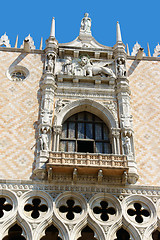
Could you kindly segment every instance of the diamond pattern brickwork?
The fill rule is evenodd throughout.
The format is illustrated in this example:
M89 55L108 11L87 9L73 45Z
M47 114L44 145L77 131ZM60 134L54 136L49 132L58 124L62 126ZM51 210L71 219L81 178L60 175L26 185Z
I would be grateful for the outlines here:
M0 51L0 63L1 67L0 76L0 87L1 91L0 96L0 113L1 117L0 124L0 130L1 134L0 141L1 157L0 178L11 179L28 179L31 177L34 163L34 157L35 133L36 123L38 119L39 106L38 102L38 98L39 82L41 78L42 74L43 66L42 58L41 54L29 54L14 52L10 52ZM20 65L25 67L29 70L30 74L26 80L22 81L13 81L9 80L6 76L6 70L12 65Z
M131 60L127 62L128 75L130 84L131 94L131 102L134 127L134 135L135 147L136 159L138 170L139 176L139 180L137 184L152 185L160 185L160 173L159 175L160 167L160 163L159 159L160 153L160 61L131 61Z

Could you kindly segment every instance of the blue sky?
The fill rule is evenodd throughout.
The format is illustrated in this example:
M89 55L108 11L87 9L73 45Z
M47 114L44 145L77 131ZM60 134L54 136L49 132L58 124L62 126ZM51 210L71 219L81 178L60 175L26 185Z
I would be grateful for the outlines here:
M37 49L39 48L40 42L40 38L43 37L43 43L45 46L45 41L49 36L52 17L54 16L56 21L56 37L59 43L69 42L75 39L79 34L80 24L85 12L88 12L92 20L92 34L96 40L102 44L109 46L114 46L116 39L116 22L119 21L121 27L122 37L124 44L128 43L129 45L130 53L137 40L144 49L147 54L147 42L149 43L151 52L153 55L154 49L160 40L160 0L154 0L150 1L138 0L131 1L127 0L109 0L90 1L85 0L77 1L70 0L66 1L62 0L48 0L44 1L32 0L23 1L15 0L1 1L0 28L0 36L6 32L10 40L11 46L14 46L17 34L19 35L19 39L18 48L22 43L23 39L30 33L34 40Z

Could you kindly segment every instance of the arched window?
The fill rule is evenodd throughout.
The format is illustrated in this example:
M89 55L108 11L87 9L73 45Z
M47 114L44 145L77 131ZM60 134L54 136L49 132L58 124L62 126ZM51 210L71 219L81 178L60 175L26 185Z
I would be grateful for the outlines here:
M58 236L59 232L57 228L54 226L52 225L48 227L45 232L45 236L40 239L41 240L52 240L50 239L55 240L63 240Z
M94 231L88 226L86 226L81 232L81 237L77 239L80 240L84 240L88 239L92 240L96 240L98 239L94 238Z
M82 152L97 153L101 153L110 154L111 152L111 146L109 138L109 130L105 123L98 117L96 115L83 111L85 112L80 112L69 117L64 123L62 128L61 147L60 145L61 151L68 152Z
M8 236L4 237L3 240L26 240L22 235L22 228L17 224L16 224L10 228L8 232Z

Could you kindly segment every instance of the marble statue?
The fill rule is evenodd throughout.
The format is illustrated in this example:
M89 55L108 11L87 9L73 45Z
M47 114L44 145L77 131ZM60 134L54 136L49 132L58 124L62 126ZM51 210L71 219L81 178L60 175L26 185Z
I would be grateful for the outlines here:
M46 151L50 150L48 148L49 138L48 140L47 130L45 127L42 131L42 133L40 137L40 144L41 150Z
M91 33L91 18L89 18L89 15L90 14L86 13L85 12L84 17L81 22L80 32L89 33Z
M117 61L117 73L119 77L125 77L126 75L125 60L124 58L118 58Z
M131 153L131 148L130 139L127 135L125 138L124 147L124 151L126 155L130 155Z
M48 54L47 57L47 63L46 70L52 73L54 73L54 65L55 67L54 60L54 56L52 54Z

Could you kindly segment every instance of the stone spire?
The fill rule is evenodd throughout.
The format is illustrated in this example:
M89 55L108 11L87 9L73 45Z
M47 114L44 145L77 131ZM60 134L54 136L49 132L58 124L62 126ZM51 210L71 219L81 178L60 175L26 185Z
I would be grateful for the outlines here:
M17 35L15 44L14 48L17 48L18 44L18 35Z
M148 55L148 57L151 57L150 48L149 47L149 43L147 43Z
M120 28L119 22L117 20L116 34L116 40L117 44L118 42L122 42L122 40Z
M55 37L55 20L53 16L52 21L50 35L50 37Z

